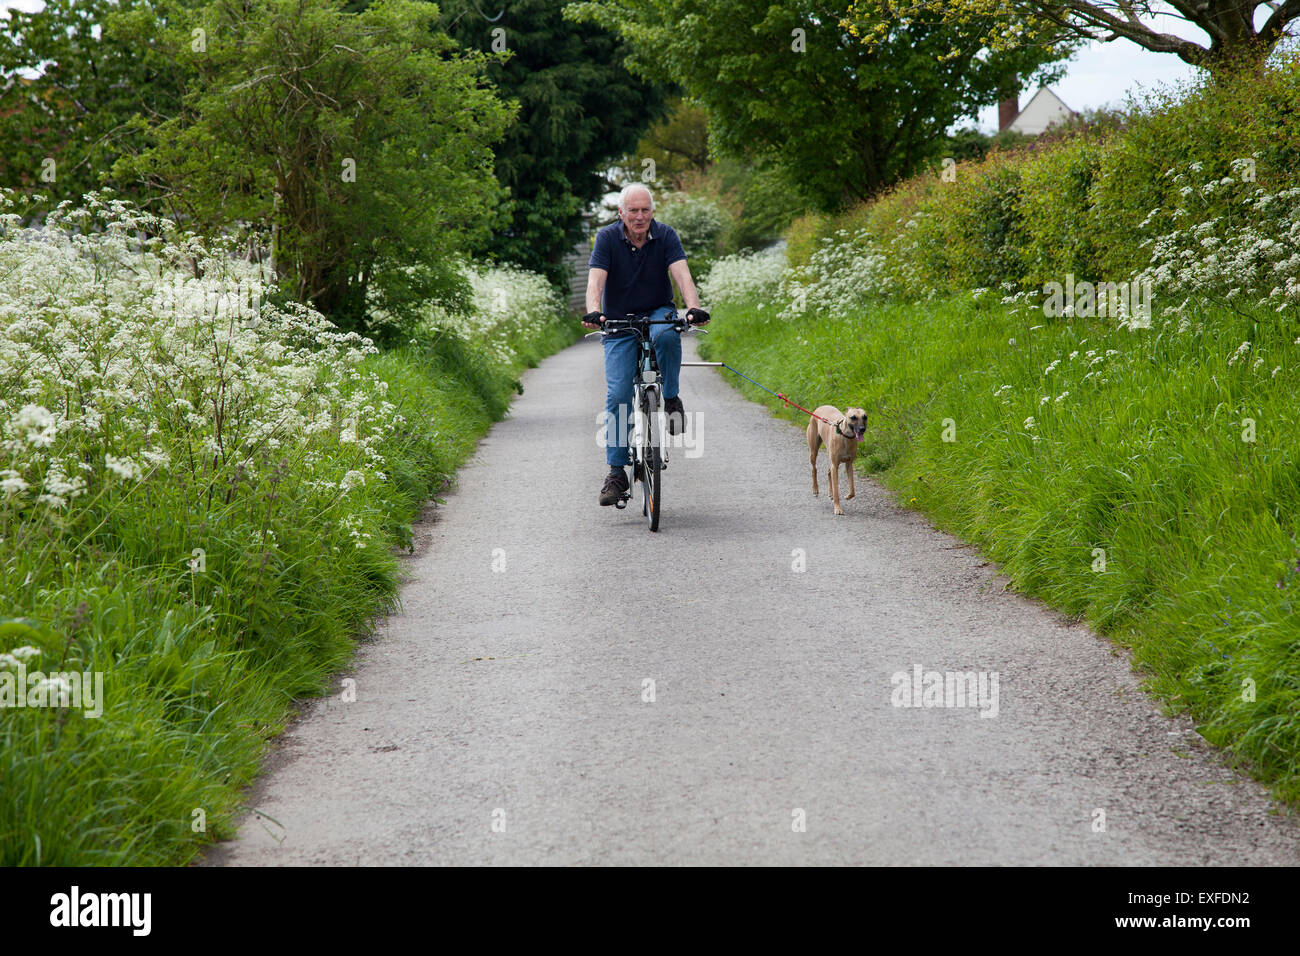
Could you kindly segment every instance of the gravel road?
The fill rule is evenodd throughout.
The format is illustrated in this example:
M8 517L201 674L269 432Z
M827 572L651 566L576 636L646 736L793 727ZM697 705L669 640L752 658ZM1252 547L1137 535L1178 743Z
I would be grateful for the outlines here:
M1232 771L1186 720L1166 718L1140 687L1124 653L1086 628L1015 594L976 550L934 529L865 478L839 518L826 497L812 497L804 433L742 398L712 368L684 368L682 396L693 421L692 448L675 449L664 477L662 530L650 534L638 509L600 508L595 501L606 469L596 437L604 387L600 344L591 340L569 348L524 375L525 391L459 474L459 489L420 522L402 606L360 649L340 694L307 704L270 756L237 839L212 849L207 864L903 864L1293 865L1300 861L1300 825L1250 779ZM847 396L810 395L805 402L843 404Z

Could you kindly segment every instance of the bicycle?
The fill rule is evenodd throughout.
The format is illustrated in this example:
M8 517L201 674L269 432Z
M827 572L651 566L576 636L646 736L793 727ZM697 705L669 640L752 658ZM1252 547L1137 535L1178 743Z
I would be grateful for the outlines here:
M607 317L601 330L587 335L603 335L632 329L638 336L637 368L633 378L633 429L630 451L632 462L632 483L641 482L642 511L652 532L659 529L661 509L662 473L668 464L667 443L665 439L665 416L662 411L661 378L650 333L651 325L672 325L680 332L709 332L681 318L674 310L672 319L652 320L649 313L630 313L623 318ZM631 484L614 505L620 510L625 508L632 495ZM683 365L707 364L682 362Z

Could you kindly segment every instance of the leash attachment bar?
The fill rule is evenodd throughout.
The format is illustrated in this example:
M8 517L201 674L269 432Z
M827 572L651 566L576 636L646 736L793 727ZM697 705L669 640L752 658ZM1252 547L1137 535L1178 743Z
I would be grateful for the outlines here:
M839 423L832 422L794 402L781 393L769 389L728 365L724 363L700 363L717 365L727 369L738 375L761 389L778 398L786 404L794 407L825 423L834 427L837 433L843 435Z

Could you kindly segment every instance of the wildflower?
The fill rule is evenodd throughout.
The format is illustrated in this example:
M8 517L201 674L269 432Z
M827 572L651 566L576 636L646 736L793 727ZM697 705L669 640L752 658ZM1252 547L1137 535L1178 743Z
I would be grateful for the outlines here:
M128 458L120 459L111 454L105 454L105 464L108 469L123 478L129 480L134 480L140 478L141 470L135 462Z
M37 500L46 501L62 508L66 503L65 496L76 497L84 493L87 486L84 478L78 476L70 479L64 475L60 467L56 464L51 466L45 477L44 484L45 493Z
M13 469L0 470L0 491L3 491L6 497L23 492L29 487L27 482Z
M56 426L55 419L51 412L41 405L24 405L12 423L13 429L23 434L21 438L33 447L49 447L56 436Z

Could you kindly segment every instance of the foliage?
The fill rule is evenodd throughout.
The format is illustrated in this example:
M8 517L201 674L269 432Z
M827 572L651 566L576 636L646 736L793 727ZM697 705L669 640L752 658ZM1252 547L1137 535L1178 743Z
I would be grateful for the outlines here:
M630 182L659 183L671 190L683 190L689 174L706 174L712 165L709 153L707 111L701 106L677 95L666 103L667 115L653 123L642 136L633 153L622 156L614 164L622 174L621 181L610 184L620 187Z
M920 174L873 201L837 215L797 219L788 232L787 257L792 268L805 268L826 239L842 236L878 257L869 284L881 294L912 300L975 288L1029 291L1070 276L1091 282L1123 282L1141 273L1171 293L1188 281L1202 295L1254 297L1282 296L1293 273L1281 249L1292 240L1285 214L1291 210L1288 190L1300 187L1294 156L1300 151L1300 121L1291 106L1300 88L1300 56L1284 56L1261 77L1249 73L1154 96L1122 116L1092 117L1090 122L1035 139L1022 147ZM845 254L831 257L856 271L865 267ZM1265 251L1272 277L1263 273Z
M1155 0L964 0L855 0L845 24L869 44L897 24L939 18L964 37L977 37L992 50L1018 47L1027 40L1057 46L1088 40L1109 41L1124 38L1150 51L1171 53L1190 64L1218 72L1232 69L1246 59L1257 64L1286 36L1287 28L1300 14L1296 4L1229 0L1205 0L1196 4L1173 4L1174 12ZM1184 38L1148 21L1157 15L1171 15L1206 32L1209 44ZM1256 13L1262 5L1271 8L1268 17L1256 27Z
M687 256L693 267L694 260L711 259L718 254L724 235L731 225L730 216L716 201L704 195L671 192L662 195L655 203L655 219L669 225L677 232Z
M1272 193L1236 175L1209 177L1202 163L1194 161L1184 169L1170 169L1166 175L1178 188L1178 203L1171 209L1153 209L1147 221L1170 219L1176 228L1153 239L1151 265L1139 272L1138 279L1150 281L1154 289L1184 300L1165 312L1183 312L1191 300L1215 302L1219 307L1243 310L1266 308L1300 319L1300 186ZM1239 172L1248 160L1238 160L1235 171ZM1212 210L1224 210L1219 215L1207 215Z
M196 8L202 0L47 0L36 13L11 8L0 22L0 47L4 52L0 92L0 184L78 203L82 194L99 187L119 153L137 151L146 144L142 131L128 123L135 115L172 116L178 111L186 80L184 72L156 42L162 21Z
M480 84L486 57L480 54L453 55L451 40L436 30L437 7L412 0L383 0L357 15L345 13L332 0L253 0L245 4L211 3L194 18L180 18L165 31L165 48L195 77L180 114L150 125L151 148L118 161L115 176L136 178L172 215L211 233L237 219L272 232L274 262L283 292L322 311L347 328L366 329L366 305L372 285L385 311L411 322L425 299L454 296L454 256L487 233L487 216L495 203L491 148L507 126L508 109Z
M755 302L761 309L777 298L785 269L784 256L777 250L735 254L720 258L714 262L706 278L700 285L701 300L710 308L715 303Z
M1096 231L1088 226L1093 218L1092 188L1099 174L1103 145L1090 137L1078 136L1052 149L1039 152L1026 160L1021 167L1022 193L1020 203L1021 212L1023 281L1031 285L1057 280L1066 273L1082 276L1102 275ZM1000 274L982 285L993 285L1008 277Z
M941 134L954 120L996 100L1009 73L1048 79L1057 53L1035 45L987 55L976 38L959 39L947 28L923 23L888 37L872 52L846 35L839 23L844 7L741 0L654 0L633 5L614 0L588 0L569 7L573 18L601 23L632 41L628 67L646 77L668 75L708 109L712 147L723 154L777 159L788 170L797 170L797 183L805 199L821 210L835 210L851 199L863 200L913 171L942 147ZM937 63L936 58L956 41L964 55Z
M491 52L498 37L508 55L490 62L485 74L502 96L519 102L519 116L495 150L495 174L508 193L509 202L489 235L474 250L549 276L555 283L562 280L561 260L584 235L583 210L606 190L602 171L665 110L665 78L662 74L636 79L625 69L626 43L615 34L596 24L575 24L562 19L563 0L521 0L503 7L504 15L489 21L472 0L449 0L440 5L448 33L466 48Z
M1122 135L1112 138L1100 158L1101 165L1093 196L1096 214L1092 220L1106 271L1114 273L1144 265L1149 252L1143 241L1171 222L1142 224L1153 209L1174 209L1181 186L1174 184L1165 171L1194 162L1203 164L1207 176L1249 178L1274 192L1300 183L1300 169L1294 159L1300 152L1300 116L1294 107L1300 92L1300 54L1289 53L1262 74L1237 74L1216 82L1202 81L1185 90L1172 90L1153 95L1126 123ZM1207 218L1225 212L1224 195L1205 197Z
M466 309L450 310L437 303L430 303L423 318L427 329L434 332L447 329L481 345L499 362L505 364L516 362L548 324L567 318L567 307L563 298L544 277L509 264L465 263L461 269L472 291Z
M719 162L715 178L723 201L730 199L734 223L723 241L724 250L733 253L748 249L758 249L777 241L796 218L807 210L790 173L775 160L751 162L726 157Z

